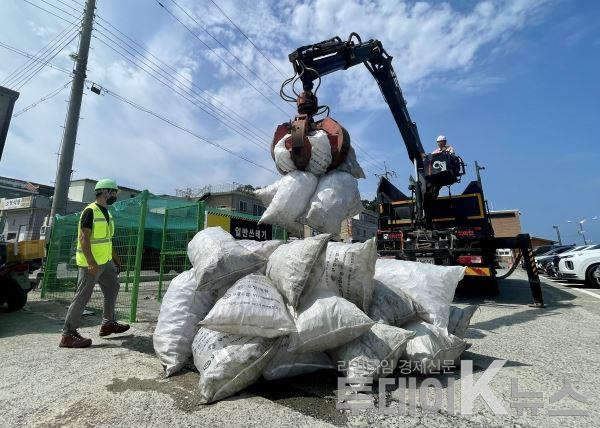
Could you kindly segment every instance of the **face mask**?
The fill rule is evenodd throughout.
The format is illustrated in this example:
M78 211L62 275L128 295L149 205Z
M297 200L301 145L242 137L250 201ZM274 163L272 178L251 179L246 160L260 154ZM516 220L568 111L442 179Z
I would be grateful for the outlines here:
M114 196L110 196L107 200L107 205L111 205L115 203L117 199L118 198Z

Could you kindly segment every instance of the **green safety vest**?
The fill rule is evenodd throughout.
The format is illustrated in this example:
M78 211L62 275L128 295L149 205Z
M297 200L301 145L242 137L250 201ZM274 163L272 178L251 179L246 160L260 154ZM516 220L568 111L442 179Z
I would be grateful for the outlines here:
M109 211L109 222L107 222L105 217L101 210L94 202L85 207L93 210L93 224L90 243L91 243L91 251L95 261L99 265L103 265L112 259L112 238L114 234L114 222L112 216ZM81 234L81 218L78 224L78 234L76 260L77 265L81 267L87 267L88 264L80 244L79 237Z

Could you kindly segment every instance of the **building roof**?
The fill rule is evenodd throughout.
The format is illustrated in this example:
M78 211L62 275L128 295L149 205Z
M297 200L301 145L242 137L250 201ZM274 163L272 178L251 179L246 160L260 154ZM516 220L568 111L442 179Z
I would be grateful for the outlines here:
M494 210L489 212L490 216L506 214L514 214L521 215L520 210L516 209L506 209L504 210Z
M98 180L87 178L83 178L79 179L71 180L71 185L75 183L84 182L90 182L94 183L94 184L98 182ZM135 192L137 192L141 193L141 190L136 189L120 185L117 181L118 188L121 189L130 191Z

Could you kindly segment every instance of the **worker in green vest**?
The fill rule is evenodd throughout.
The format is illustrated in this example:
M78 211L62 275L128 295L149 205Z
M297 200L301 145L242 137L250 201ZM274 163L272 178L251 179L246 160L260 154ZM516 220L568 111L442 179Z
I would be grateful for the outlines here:
M116 201L118 188L115 181L111 179L102 179L95 185L95 192L96 200L85 208L81 214L78 226L78 237L76 257L76 261L78 268L78 281L75 295L66 316L62 337L59 346L69 348L80 348L89 347L92 343L91 339L82 337L77 331L84 310L92 295L95 284L99 284L104 296L103 318L99 336L105 336L115 333L121 333L129 330L129 325L117 323L115 319L115 306L120 285L117 275L121 265L120 259L112 245L112 239L115 229L114 221L107 207Z

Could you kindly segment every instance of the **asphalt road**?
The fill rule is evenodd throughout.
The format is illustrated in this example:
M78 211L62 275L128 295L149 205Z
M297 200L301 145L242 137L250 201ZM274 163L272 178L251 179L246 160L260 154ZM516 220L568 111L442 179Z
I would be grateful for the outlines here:
M496 415L478 398L472 414L461 414L460 409L463 372L436 376L442 385L442 411L425 410L418 399L414 410L399 413L400 403L409 402L408 395L393 387L386 393L386 404L395 414L385 415L373 409L355 413L336 409L337 374L325 372L277 382L259 382L240 394L213 405L200 405L196 394L198 375L190 369L166 381L152 347L153 321L138 322L126 335L102 339L97 336L100 320L98 316L86 317L81 333L94 339L93 348L82 350L58 349L59 334L66 309L64 304L39 300L35 293L25 310L14 313L0 312L0 380L0 426L284 426L436 426L494 426L587 427L597 426L600 415L598 403L600 387L600 290L588 289L544 279L543 291L547 309L534 309L526 306L531 300L523 272L516 272L517 279L503 280L498 298L463 297L456 300L459 304L478 303L482 309L475 314L466 339L472 344L461 359L473 362L475 379L479 379L495 359L507 361L490 382L492 393L499 399L508 414ZM551 403L551 397L569 381L584 403L567 397ZM511 382L517 379L519 391L542 393L542 398L516 398L511 395ZM515 403L538 403L538 415L531 415L528 408L519 417ZM548 411L581 409L586 412L586 416L552 416ZM448 412L449 381L455 379L455 413ZM420 377L415 379L418 387L425 379Z

